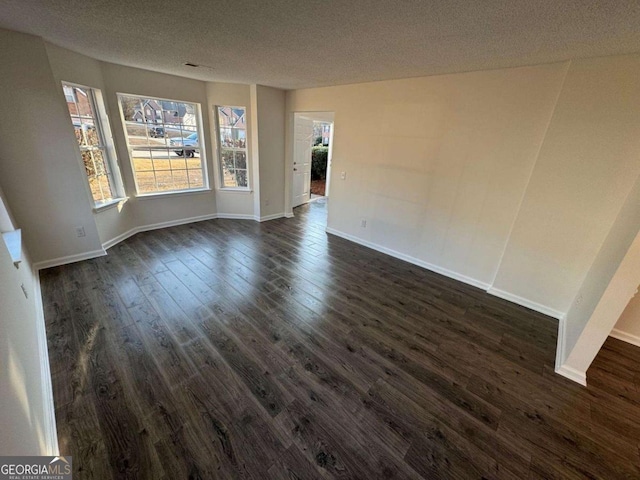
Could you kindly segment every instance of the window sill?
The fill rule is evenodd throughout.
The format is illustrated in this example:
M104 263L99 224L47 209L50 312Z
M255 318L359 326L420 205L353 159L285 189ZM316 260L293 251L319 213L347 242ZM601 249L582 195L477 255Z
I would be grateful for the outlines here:
M156 199L165 197L187 195L210 193L212 190L209 188L205 188L201 189L181 190L178 191L162 192L146 194L140 194L136 195L136 199L141 200L152 199Z
M223 187L218 189L218 192L227 193L232 193L249 194L253 193L253 190L248 188L243 188Z
M108 202L103 203L94 207L93 210L94 213L99 213L116 207L122 205L128 201L128 197L114 199Z

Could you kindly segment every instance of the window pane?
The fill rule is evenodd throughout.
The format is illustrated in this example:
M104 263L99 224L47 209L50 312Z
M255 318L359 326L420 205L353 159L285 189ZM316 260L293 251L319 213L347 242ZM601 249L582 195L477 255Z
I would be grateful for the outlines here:
M120 95L119 100L126 121L126 133L131 151L132 164L135 172L155 172L153 186L149 176L143 176L138 184L140 193L147 193L196 188L202 188L205 175L204 164L200 149L198 105L193 103L151 98ZM200 171L201 180L196 187L190 186L188 170Z
M96 170L93 162L93 158L90 151L81 151L81 154L86 174L89 178L96 175Z
M218 107L219 123L221 127L227 126L231 126L232 124L232 116L231 107Z
M238 151L236 152L235 153L235 168L240 169L245 169L247 168L246 157L246 153L242 151Z
M175 136L169 139L170 146L179 147L199 147L199 137L197 132L181 131L178 136ZM182 155L182 150L176 150L176 154ZM188 153L192 149L187 149Z
M94 202L98 202L102 200L101 199L102 195L100 189L99 180L94 176L90 177L88 177L89 185L92 195L93 200L94 198Z
M82 125L80 123L79 119L76 118L78 117L71 117L72 119L74 130L75 136L78 143L78 145L82 145L83 139Z
M101 150L92 150L91 153L96 170L96 175L106 175L107 171L104 159Z
M96 146L100 145L100 138L93 119L91 118L75 116L71 116L72 121L76 138L80 146Z
M85 144L91 146L99 146L100 144L99 136L95 125L92 120L86 122L84 130L84 134Z
M162 125L157 125L155 126L147 126L147 132L148 138L144 140L146 140L149 145L159 146L163 146L167 145L167 138L166 127Z
M187 169L186 161L184 158L180 157L173 157L171 160L171 169L174 170L180 170Z
M221 164L223 169L229 169L234 168L234 152L231 150L223 150L221 154Z
M232 133L233 141L233 146L239 148L246 148L246 130L242 129L233 129Z
M198 170L188 170L189 182L191 187L194 188L201 188L205 185L203 183L202 172L199 168Z
M188 177L187 170L175 170L171 173L173 174L174 188L177 190L188 189L189 187Z
M111 188L102 152L98 150L85 150L81 152L93 199L97 203L113 199L113 192Z
M237 169L236 172L236 176L237 186L240 187L246 187L248 186L247 175L247 170L241 170Z
M245 109L241 108L233 108L232 110L232 114L231 118L232 122L232 126L238 127L241 128L245 128Z
M63 89L65 97L68 103L72 103L75 102L75 94L72 87L71 86L63 85Z
M128 140L130 146L135 146L148 145L149 141L147 134L147 128L143 125L133 122L126 122L126 132Z
M95 111L96 106L94 90L62 83L62 86L76 140L80 149L82 160L88 180L94 203L99 203L113 199L115 193L104 142L101 132L100 118ZM111 167L117 169L117 164Z
M233 169L226 169L223 173L223 182L224 186L229 187L236 187L237 185L235 175L235 170Z
M182 131L183 136L188 138L192 135L197 133L197 127L193 125L187 124L180 124L179 127ZM191 138L189 139L192 141L195 139ZM195 137L196 142L197 141L197 137Z
M230 128L220 128L220 140L222 147L233 147L233 136L232 129Z
M246 109L242 107L220 106L216 107L219 144L219 157L221 177L221 182L223 187L237 187L248 188L247 145L246 118Z
M103 198L102 197L102 201L107 201L113 199L112 190L109 181L108 176L105 175L98 177L98 182L100 186Z
M187 156L185 157L185 161L187 168L191 169L195 169L198 168L201 162L200 157L200 151L198 150L191 150L187 152Z
M158 170L170 170L171 168L170 154L168 149L161 150L151 150L151 156L153 160L153 169L157 171Z
M156 191L155 176L153 172L136 172L136 179L139 193L151 193Z
M132 158L133 167L136 172L141 171L153 171L153 166L151 153L150 149L134 149L131 154Z
M144 116L142 109L141 99L137 97L125 96L119 96L120 103L125 121L129 121L136 122L140 123L145 121Z

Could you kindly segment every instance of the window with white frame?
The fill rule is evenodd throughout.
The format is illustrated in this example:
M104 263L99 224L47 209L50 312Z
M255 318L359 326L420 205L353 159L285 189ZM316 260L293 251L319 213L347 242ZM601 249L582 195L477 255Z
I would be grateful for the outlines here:
M94 203L96 207L109 203L120 197L119 189L114 179L114 173L118 168L112 148L108 148L106 144L105 128L110 128L101 122L100 110L105 110L102 106L98 104L96 96L100 95L99 90L67 83L62 83L63 90L85 169Z
M207 189L206 163L203 155L200 120L200 104L156 98L119 94L118 98L125 129L129 152L138 195Z
M247 145L246 107L216 106L219 147L219 157L221 177L221 187L226 188L235 188L248 189L249 185L248 178Z

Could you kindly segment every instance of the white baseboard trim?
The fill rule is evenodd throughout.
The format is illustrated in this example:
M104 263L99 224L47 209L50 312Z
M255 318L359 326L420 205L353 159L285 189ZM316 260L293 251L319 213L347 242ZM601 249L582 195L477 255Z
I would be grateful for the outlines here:
M343 232L329 227L327 227L326 232L367 247L399 259L413 264L473 286L486 290L489 288L489 284L481 281L430 263L374 243Z
M256 220L259 221L259 219L257 220L255 215L249 214L234 214L218 213L217 215L212 218L226 219L247 220Z
M633 335L614 328L610 333L609 336L636 346L640 347L640 336Z
M517 304L551 317L561 320L564 316L564 313L519 296L496 288L491 287L486 290L490 294Z
M102 249L63 257L56 258L39 262L33 264L33 268L37 271L44 269L90 259L106 255L106 250Z
M40 281L38 271L35 267L32 270L34 281L34 299L36 306L36 331L40 361L41 377L41 385L44 408L43 431L46 452L42 452L43 455L48 455L57 456L60 454L57 434L57 429L51 373L48 351L46 328L43 308Z
M113 246L121 242L134 235L140 231L138 228L134 228L115 237L103 243L102 245L105 250L107 250Z
M586 372L582 372L564 363L566 360L565 350L566 336L566 316L562 315L559 319L557 342L555 364L555 373L573 381L583 386L587 386Z
M185 218L171 221L163 222L136 227L137 233L176 226L203 221L219 218L219 214L209 214L200 216Z
M292 218L294 217L294 213L292 212L288 212L283 215L287 218Z
M213 214L211 215L206 215L182 219L171 221L163 222L136 227L115 237L102 244L105 250L117 244L138 233L176 226L219 218L217 214Z
M562 365L554 370L556 373L565 377L577 383L586 387L587 385L586 372L581 372L572 367L566 365Z
M283 213L276 213L278 214L274 214L261 217L258 220L259 222L263 222L272 220L285 217L285 214Z
M559 320L558 327L555 366L556 371L561 367L566 360L565 352L566 328L566 315L563 315Z

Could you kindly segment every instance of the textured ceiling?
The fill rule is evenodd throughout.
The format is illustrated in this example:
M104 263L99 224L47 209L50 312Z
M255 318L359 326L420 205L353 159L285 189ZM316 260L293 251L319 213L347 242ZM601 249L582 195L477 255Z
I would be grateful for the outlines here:
M640 0L487 0L483 1L463 0L233 0L152 0L0 0L0 26L40 36L54 44L106 61L205 80L260 84L285 88L321 86L552 62L571 58L640 52ZM186 61L213 67L194 69L182 66Z

